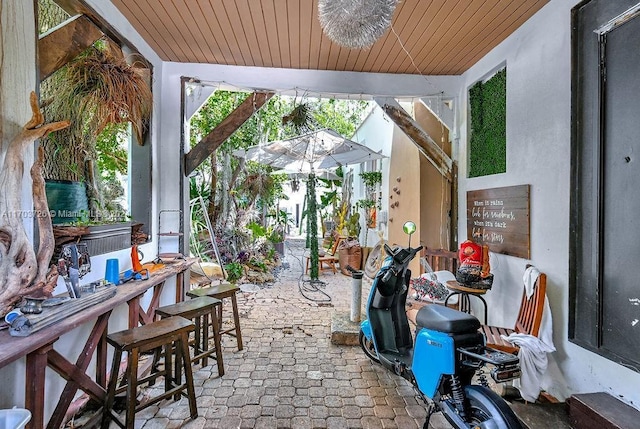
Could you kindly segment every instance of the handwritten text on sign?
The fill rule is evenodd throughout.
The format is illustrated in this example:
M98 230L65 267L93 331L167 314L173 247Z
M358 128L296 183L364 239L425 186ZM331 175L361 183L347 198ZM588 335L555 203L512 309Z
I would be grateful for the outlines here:
M468 238L478 243L488 245L491 251L525 258L529 258L530 254L529 227L529 185L516 186L473 191L467 192L467 232Z

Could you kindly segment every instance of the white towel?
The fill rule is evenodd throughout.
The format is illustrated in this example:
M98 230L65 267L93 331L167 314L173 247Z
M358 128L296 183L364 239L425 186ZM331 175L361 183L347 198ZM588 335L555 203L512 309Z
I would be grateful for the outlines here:
M523 282L525 289L528 300L533 294L535 286L536 281L540 274L540 272L535 266L529 266L525 271L523 277Z
M550 347L534 336L526 334L511 334L505 339L520 348L518 355L522 374L520 379L514 381L514 386L520 390L522 398L530 402L535 402L539 395L541 388L542 378L547 368L548 362L547 353L555 352L555 348Z
M506 340L520 348L519 355L522 374L519 380L514 380L514 386L518 388L523 399L534 403L540 394L542 378L546 371L548 363L547 353L555 352L552 336L552 319L551 312L547 297L545 294L542 320L537 338L531 335L514 333L508 336L501 336ZM540 272L534 267L529 267L524 273L523 280L527 298L530 298L533 294L536 282Z

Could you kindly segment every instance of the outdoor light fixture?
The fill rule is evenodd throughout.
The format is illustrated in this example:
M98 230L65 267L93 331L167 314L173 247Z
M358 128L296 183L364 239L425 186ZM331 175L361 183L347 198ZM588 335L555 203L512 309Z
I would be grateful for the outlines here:
M319 20L324 32L331 40L340 45L351 49L367 48L374 44L385 32L391 24L393 16L398 0L319 0L318 7Z

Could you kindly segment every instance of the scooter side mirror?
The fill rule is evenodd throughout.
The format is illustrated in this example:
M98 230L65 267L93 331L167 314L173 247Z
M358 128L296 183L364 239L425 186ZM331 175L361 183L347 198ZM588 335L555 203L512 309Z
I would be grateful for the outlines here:
M412 221L406 221L403 226L403 231L406 233L404 234L412 235L416 230L416 224Z
M405 234L409 235L409 243L408 247L410 247L410 243L412 234L415 233L416 229L417 229L416 224L412 221L408 221L403 224L403 230Z

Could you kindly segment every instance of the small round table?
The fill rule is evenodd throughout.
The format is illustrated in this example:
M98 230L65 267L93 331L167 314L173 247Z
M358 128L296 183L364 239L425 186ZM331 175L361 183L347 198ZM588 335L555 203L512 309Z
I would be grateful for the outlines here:
M462 311L470 314L471 308L469 296L474 296L481 300L484 306L484 323L486 326L487 320L487 304L482 295L486 294L488 289L481 289L471 288L463 285L454 280L450 280L446 282L446 286L451 292L445 300L444 305L446 306L450 298L455 295L460 295L460 311Z

